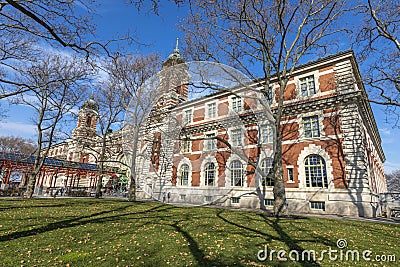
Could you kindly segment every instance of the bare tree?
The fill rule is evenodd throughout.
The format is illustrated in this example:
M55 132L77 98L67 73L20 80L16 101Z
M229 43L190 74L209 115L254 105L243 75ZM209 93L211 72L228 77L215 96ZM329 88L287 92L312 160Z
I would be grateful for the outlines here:
M0 138L0 152L13 153L28 155L32 154L36 149L35 145L33 141L33 140L21 138L22 137L4 136Z
M56 138L58 128L59 124L81 99L85 86L81 83L87 78L90 73L85 63L75 57L65 57L58 55L47 55L47 56L37 60L36 64L31 66L26 66L26 69L20 73L20 79L21 83L26 84L35 89L26 94L20 95L15 102L21 104L31 107L34 113L34 121L36 126L37 132L35 159L33 169L28 178L28 186L24 197L31 198L34 192L36 180L47 156L50 148Z
M100 89L97 95L97 99L99 103L99 119L101 134L101 146L99 150L99 178L96 190L96 197L100 197L102 185L103 171L106 164L116 161L111 159L111 153L107 153L108 150L111 150L115 143L110 136L112 126L117 127L122 124L124 112L127 110L130 102L137 104L138 111L150 96L141 91L141 85L150 77L155 74L156 70L160 64L159 57L154 55L142 56L133 56L129 55L118 57L106 64L105 69L107 73L107 78L101 84ZM131 179L129 199L135 201L135 180ZM131 176L135 174L135 167L136 156L132 155L131 162L128 167L130 168ZM137 145L137 135L131 139L118 140L120 142L129 142ZM147 112L141 119L144 120ZM121 143L117 145L126 145Z
M396 170L395 170L389 174L386 174L386 176L387 188L388 192L400 192L400 170L398 169Z
M95 0L74 0L66 1L56 0L52 1L42 0L5 0L0 2L0 99L16 95L35 88L31 88L32 85L26 84L22 81L15 79L15 73L18 72L18 62L28 62L34 60L37 55L43 54L43 46L48 46L57 49L64 49L82 54L87 57L102 54L112 57L110 50L110 45L118 41L131 41L132 39L129 35L121 36L117 36L111 40L101 40L95 36L95 25L93 22L93 16L96 12L98 5Z
M129 2L139 9L140 10L144 8L147 5L145 4L150 4L150 5L147 9L152 12L153 12L158 15L159 13L158 14L160 4L160 0L152 0L148 1L142 0L130 0ZM180 0L172 0L169 2L173 2L178 5L182 4L190 1Z
M136 162L138 157L138 153L140 141L140 132L145 124L150 113L158 99L158 88L156 84L152 84L154 81L155 75L161 64L159 55L150 55L146 56L127 56L119 59L114 69L113 74L114 77L129 96L129 105L124 106L126 112L125 123L123 131L124 138L124 152L129 164L130 176L129 201L136 201L136 193L137 169Z
M356 34L355 45L361 48L359 54L361 59L365 61L367 68L363 71L364 81L369 88L371 96L369 100L374 103L386 106L386 110L390 113L394 112L396 119L396 126L400 115L396 111L400 106L400 41L399 37L400 31L400 22L398 15L400 12L400 4L398 1L386 0L382 1L364 0L357 10L362 19L362 21Z
M103 81L99 84L99 88L96 92L96 100L99 104L99 113L100 143L97 150L98 178L95 197L98 198L101 196L101 191L103 184L103 178L106 165L111 156L110 150L114 143L111 137L112 127L116 127L116 125L122 123L124 110L127 105L128 97L124 88L118 85L118 81L116 80L109 74L107 79ZM108 63L106 67L111 73L115 60L111 63Z
M19 1L7 0L0 2L0 44L0 83L1 89L0 98L15 95L30 89L31 85L25 84L22 80L17 81L14 76L17 66L16 62L25 62L30 60L34 60L34 56L41 52L41 47L45 43L58 46L69 47L78 51L90 52L92 44L85 41L87 34L93 32L94 27L90 22L90 14L92 6L92 1L42 1L44 0L34 1L25 0ZM11 87L8 85L19 85ZM18 90L9 90L12 88Z
M341 31L336 27L335 23L344 10L345 1L340 3L333 0L283 1L269 1L247 0L229 1L191 1L192 10L183 29L186 33L186 42L188 46L188 53L196 60L210 60L226 63L241 70L251 77L255 79L255 75L261 75L261 79L258 80L263 87L261 91L266 100L270 98L268 93L271 83L271 78L277 77L279 88L276 92L278 106L274 113L275 126L274 141L276 145L273 163L274 199L274 214L278 216L287 213L287 208L282 166L282 146L281 119L283 115L283 102L288 82L292 77L296 66L307 56L311 54L314 56L326 53L332 40L331 36Z

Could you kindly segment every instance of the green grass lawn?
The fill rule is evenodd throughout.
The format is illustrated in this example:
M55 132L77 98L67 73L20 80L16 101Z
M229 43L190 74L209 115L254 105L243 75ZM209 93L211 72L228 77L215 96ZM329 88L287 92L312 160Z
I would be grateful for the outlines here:
M0 199L0 266L160 266L263 266L400 266L400 225L381 224L364 222L315 218L278 219L265 217L262 213L211 208L191 207L179 207L157 203L131 203L117 200L75 199ZM257 256L258 251L264 249L267 244L268 249L291 251L316 250L318 259L321 250L335 249L346 253L347 250L372 250L371 259L378 255L396 255L396 263L390 262L344 261L331 261L327 254L323 261L310 262L278 261L275 252L273 260L258 261ZM348 246L341 250L336 245L337 239L346 239ZM331 256L340 256L339 252Z

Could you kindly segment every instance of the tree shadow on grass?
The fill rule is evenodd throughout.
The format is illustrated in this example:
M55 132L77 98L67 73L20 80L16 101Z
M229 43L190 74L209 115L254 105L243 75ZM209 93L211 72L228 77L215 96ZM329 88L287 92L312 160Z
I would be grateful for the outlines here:
M1 211L12 210L20 209L35 208L54 208L65 207L68 205L64 204L53 204L49 205L32 205L28 207L26 206L22 206L4 207L0 207L0 213Z
M82 204L82 199L66 198L37 198L27 199L23 198L13 199L0 199L0 211L17 209L38 208L50 208L69 207L76 204L87 206L97 204L100 202L96 199L92 199L84 198L84 204ZM107 204L115 202L117 203L121 203L121 200L107 199L106 200L102 199ZM25 204L29 202L29 205ZM140 201L136 203L141 203Z
M169 207L162 204L155 206L143 211L137 212L133 212L111 216L104 217L100 218L95 218L95 217L112 213L116 212L120 212L132 206L133 205L128 204L121 207L83 216L77 217L48 224L44 226L38 228L16 232L11 233L6 235L0 236L0 242L3 242L24 237L32 236L59 229L64 229L74 227L80 225L84 225L90 223L97 223L112 219L119 218L130 215L135 215L144 214L150 212L160 212L169 209Z
M182 235L189 244L189 248L196 261L198 266L229 266L229 264L221 262L217 260L213 259L209 259L200 248L198 244L192 236L186 231L182 229L183 228L179 226L179 221L175 221L174 223L169 225L172 227L178 232ZM242 266L244 265L236 263L235 266Z
M305 251L305 249L298 244L298 243L303 240L297 240L293 239L290 235L286 233L280 225L280 219L278 218L273 218L272 225L270 222L266 217L266 220L268 220L268 224L270 224L274 230L278 233L280 237L280 241L284 242L288 247L289 247L290 251L297 251L299 255L300 259L299 263L303 266L322 266L313 259L307 258L302 259L302 256ZM312 256L307 256L310 257Z
M306 249L299 245L299 243L304 242L316 242L316 239L295 239L290 236L281 226L281 219L272 217L269 217L265 214L260 214L261 218L263 218L266 226L271 228L279 235L278 239L274 236L262 231L240 224L228 219L223 216L224 210L217 210L217 217L223 221L241 229L245 230L247 232L251 232L261 236L265 237L266 241L271 241L269 240L276 239L284 243L288 246L290 250L296 250L299 254L301 260L301 255ZM312 259L308 260L307 256L304 261L297 262L302 266L321 266L320 264ZM319 236L318 239L319 243L333 245L331 241L328 240L323 237ZM309 219L303 216L302 219L307 220ZM288 252L284 257L288 257L289 250Z

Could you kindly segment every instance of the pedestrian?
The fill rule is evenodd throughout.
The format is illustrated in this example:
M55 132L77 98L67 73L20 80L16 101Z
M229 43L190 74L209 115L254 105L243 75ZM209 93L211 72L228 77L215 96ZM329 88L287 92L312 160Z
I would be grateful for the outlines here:
M163 191L162 196L163 201L165 204L166 198L166 193L164 192Z
M53 193L53 198L57 198L55 197L57 196L59 192L58 188L54 194Z
M168 200L168 204L170 202L171 194L169 191L167 195Z

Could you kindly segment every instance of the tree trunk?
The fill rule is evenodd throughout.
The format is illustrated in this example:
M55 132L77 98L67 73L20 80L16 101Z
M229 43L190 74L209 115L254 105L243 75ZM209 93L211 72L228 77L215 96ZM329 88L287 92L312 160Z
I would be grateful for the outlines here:
M273 163L274 183L273 191L274 195L274 209L273 207L274 215L277 217L288 214L285 189L284 183L282 163L282 142L281 137L279 132L278 134L278 138L277 138L275 151Z
M273 166L274 182L273 192L274 194L274 206L273 210L276 217L280 217L282 215L287 215L288 213L286 198L286 194L285 190L283 173L282 160L282 137L280 125L283 112L283 106L284 94L286 86L287 86L288 78L286 78L280 81L280 86L278 108L277 113L275 116L275 141Z
M128 200L131 201L136 201L136 178L132 175L131 174L130 179L129 195Z
M104 162L105 158L106 144L107 132L109 128L108 126L106 131L104 135L103 135L101 152L99 160L100 160L98 175L98 181L96 187L95 198L100 198L102 195L101 191L103 184L103 180Z
M133 144L131 166L130 184L129 191L129 195L128 200L131 201L136 201L136 182L137 178L136 169L136 160L138 148L138 135L139 137L138 129L134 129L133 138Z
M100 166L98 174L98 181L96 187L95 198L99 198L103 195L101 193L102 185L103 176L102 173L102 169Z
M34 172L33 172L29 174L28 179L27 189L25 193L24 194L24 198L32 198L34 191L36 180L36 176Z
M44 162L46 156L49 150L49 145L46 150L44 154L45 155L41 155L42 141L43 134L41 126L44 116L44 110L43 108L40 112L39 117L39 121L37 125L38 134L37 145L37 149L35 157L35 159L33 167L33 171L29 174L28 179L27 190L24 195L24 198L32 198L34 191L37 177ZM51 144L51 140L50 138L50 142ZM40 157L42 156L43 158Z

